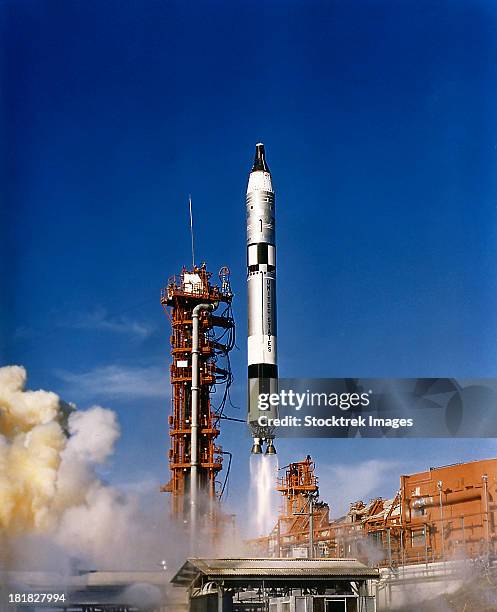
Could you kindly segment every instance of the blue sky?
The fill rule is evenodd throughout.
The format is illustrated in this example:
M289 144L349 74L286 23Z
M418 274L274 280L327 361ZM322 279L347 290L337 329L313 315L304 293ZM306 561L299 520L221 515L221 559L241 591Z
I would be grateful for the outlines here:
M114 461L105 475L118 483L167 481L169 327L159 302L160 287L190 259L187 196L193 194L198 259L205 260L214 274L225 263L231 268L239 348L232 359L236 375L231 416L245 417L246 327L244 194L255 142L264 140L277 194L279 345L281 375L288 377L496 376L497 302L496 254L497 74L496 5L480 1L423 2L415 1L255 2L5 1L0 5L3 51L1 112L3 132L2 162L0 360L26 366L32 388L50 388L84 409L94 402L117 410L123 431ZM455 461L496 455L494 441L301 441L280 441L280 463L311 453L322 467L323 494L329 501L357 494L344 486L368 470L376 475L360 487L365 496L394 493L399 473ZM227 450L237 450L229 494L235 508L244 507L248 441L242 425L226 422L221 441Z

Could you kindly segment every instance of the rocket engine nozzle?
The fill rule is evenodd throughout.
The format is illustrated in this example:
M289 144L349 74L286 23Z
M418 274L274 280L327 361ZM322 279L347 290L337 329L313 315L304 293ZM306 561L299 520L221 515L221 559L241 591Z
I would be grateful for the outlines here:
M267 445L266 451L265 454L268 455L277 455L276 450L272 439L269 439Z
M269 438L268 439L260 438L254 438L254 442L251 450L251 454L263 454L263 445L265 441L268 444L264 453L266 455L277 455L276 449L273 442L273 439Z
M253 442L254 442L251 450L251 454L262 454L262 450L261 439L259 438L254 438Z

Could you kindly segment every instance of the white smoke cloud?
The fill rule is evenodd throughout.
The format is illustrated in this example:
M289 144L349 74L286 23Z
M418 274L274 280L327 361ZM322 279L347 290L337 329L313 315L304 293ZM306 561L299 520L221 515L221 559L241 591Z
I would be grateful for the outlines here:
M24 391L27 376L25 369L19 366L0 367L0 408L3 412L2 427L7 434L15 429L27 430L36 425L45 424L54 420L59 409L59 398L55 393L43 391Z
M120 431L115 412L96 406L84 412L77 412L70 417L69 424L69 432L71 436L64 453L67 457L74 455L82 461L94 463L102 463L114 452L114 445L120 435Z
M121 491L102 482L97 473L97 468L111 456L120 433L116 413L97 405L85 411L77 411L63 403L56 394L44 391L25 391L26 371L21 366L0 367L0 540L2 547L0 564L27 569L53 569L77 559L81 567L105 569L157 569L159 562L173 552L167 545L167 540L174 541L171 525L167 525L166 499L157 491L157 502L143 506L140 494ZM177 537L174 549L176 555L182 554L177 544L181 539Z

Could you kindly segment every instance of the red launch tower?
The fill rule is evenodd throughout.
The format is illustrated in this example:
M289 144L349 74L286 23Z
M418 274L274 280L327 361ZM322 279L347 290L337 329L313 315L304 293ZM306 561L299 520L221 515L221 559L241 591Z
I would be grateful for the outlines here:
M216 499L216 478L222 467L222 450L214 443L219 434L219 426L232 377L229 362L229 351L234 347L234 324L231 308L232 294L229 281L229 270L223 267L219 273L220 286L212 285L210 281L211 275L203 264L190 271L184 268L179 276L170 278L167 287L161 291L161 303L171 322L172 332L170 339L172 359L170 370L170 378L172 386L172 408L169 419L170 448L169 453L170 481L161 490L172 494L172 514L176 518L188 523L191 487L190 479L195 478L199 493L199 513L204 514L212 512L212 503L205 504ZM222 399L215 408L211 402L212 386L221 384L227 386ZM194 309L199 306L198 319L198 348L193 347L193 329ZM198 355L198 383L194 388L193 353ZM197 393L196 406L197 423L192 427L192 394ZM192 434L195 438L196 451L192 446ZM192 452L197 455L197 460L192 462Z

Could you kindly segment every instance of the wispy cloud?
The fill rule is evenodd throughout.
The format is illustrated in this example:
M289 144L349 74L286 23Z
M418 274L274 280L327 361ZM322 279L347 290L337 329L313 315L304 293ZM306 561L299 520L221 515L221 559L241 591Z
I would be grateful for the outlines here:
M155 330L155 327L146 322L131 318L125 315L112 315L108 313L106 309L99 307L91 311L72 315L68 318L64 320L57 317L57 323L48 330L42 328L38 329L23 325L18 327L14 333L14 337L21 340L29 339L34 340L50 336L64 330L83 330L118 334L132 339L143 340L151 336Z
M399 487L399 475L406 466L402 462L372 459L352 464L319 465L319 476L320 491L322 498L331 502L332 515L337 516L345 513L348 509L349 503L360 500L367 502L371 497L381 496L386 497L393 496Z
M140 339L144 339L151 335L154 330L152 326L144 322L132 319L124 315L116 316L109 315L105 309L101 308L97 308L91 312L81 315L73 321L67 323L66 327L77 329L101 331L134 336Z
M71 392L80 397L89 398L107 398L111 399L120 398L134 399L139 398L166 398L169 393L169 373L167 369L155 366L145 367L131 367L115 365L99 367L83 372L76 373L63 370L57 370L56 374L67 386Z

